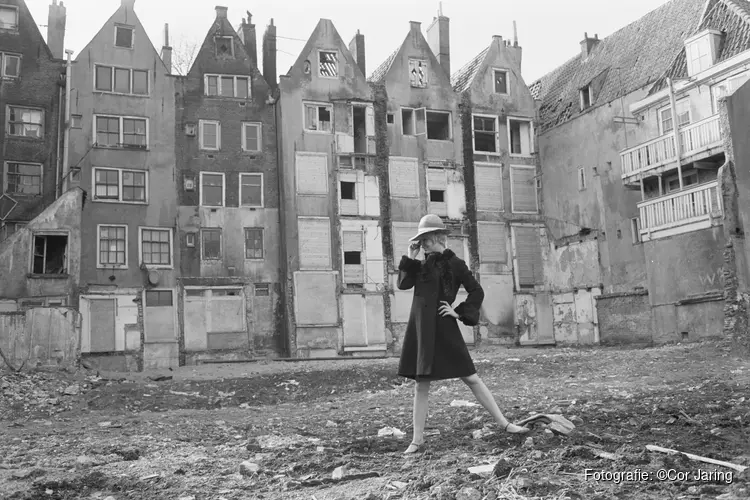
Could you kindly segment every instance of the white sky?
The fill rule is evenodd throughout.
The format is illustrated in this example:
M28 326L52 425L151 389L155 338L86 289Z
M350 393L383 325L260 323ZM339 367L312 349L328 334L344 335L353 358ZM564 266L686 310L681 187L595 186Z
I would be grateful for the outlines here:
M283 75L294 62L320 18L330 18L347 45L358 29L365 37L367 76L404 40L409 28L409 21L420 21L424 33L438 10L438 0L258 0L136 0L134 9L158 51L163 44L163 26L169 24L171 43L175 50L188 44L202 42L215 17L215 5L227 6L230 23L237 28L248 9L256 26L260 62L262 34L271 17L277 27L278 72ZM450 18L451 71L455 72L489 44L493 35L500 35L507 40L513 37L513 20L517 21L519 42L523 49L522 73L528 84L557 67L578 53L584 32L602 38L664 4L668 0L630 0L626 2L607 0L530 0L502 1L480 0L444 0L442 4L443 14ZM65 0L67 15L65 47L74 51L74 59L120 5L120 0ZM49 0L25 0L38 25L47 25ZM46 27L39 26L42 33L46 38Z

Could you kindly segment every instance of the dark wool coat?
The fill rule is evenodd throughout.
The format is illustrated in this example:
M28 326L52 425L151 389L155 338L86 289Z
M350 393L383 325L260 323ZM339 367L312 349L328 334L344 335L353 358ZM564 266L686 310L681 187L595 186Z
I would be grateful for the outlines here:
M452 305L461 286L468 292L468 298L454 309L463 323L470 326L479 324L480 308L484 298L484 292L464 261L448 248L441 254L430 253L424 262L403 256L399 266L398 289L403 290L414 288L412 307L402 347L398 374L411 379L436 380L470 376L476 372L456 319L450 316L442 317L438 312L440 300Z

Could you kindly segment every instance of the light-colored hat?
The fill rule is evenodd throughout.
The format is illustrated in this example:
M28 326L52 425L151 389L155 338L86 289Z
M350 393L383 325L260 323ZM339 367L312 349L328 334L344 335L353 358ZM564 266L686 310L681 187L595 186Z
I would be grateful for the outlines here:
M439 216L432 214L428 214L421 219L418 226L418 233L408 241L415 241L421 238L427 233L440 232L447 232L444 224L442 220Z

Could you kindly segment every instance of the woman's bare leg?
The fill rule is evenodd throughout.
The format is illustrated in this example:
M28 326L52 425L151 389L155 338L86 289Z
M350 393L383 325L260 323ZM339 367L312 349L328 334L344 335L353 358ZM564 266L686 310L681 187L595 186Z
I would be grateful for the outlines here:
M530 429L510 423L502 413L497 404L493 396L487 387L476 373L468 377L461 377L462 381L469 387L481 405L488 410L498 425L508 432L513 433L525 433Z
M428 403L428 397L430 385L430 381L416 381L415 385L413 407L413 434L412 443L404 453L414 453L419 447L414 444L421 445L424 441L424 429L427 415Z

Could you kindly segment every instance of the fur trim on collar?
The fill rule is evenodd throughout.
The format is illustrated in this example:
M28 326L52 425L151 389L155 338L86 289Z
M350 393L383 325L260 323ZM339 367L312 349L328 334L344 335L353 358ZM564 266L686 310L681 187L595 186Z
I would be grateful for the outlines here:
M430 275L437 271L438 276L444 297L450 297L453 292L453 274L450 260L456 255L451 249L446 249L441 253L430 253L426 256L424 264L421 270L421 277L423 281L429 281Z

